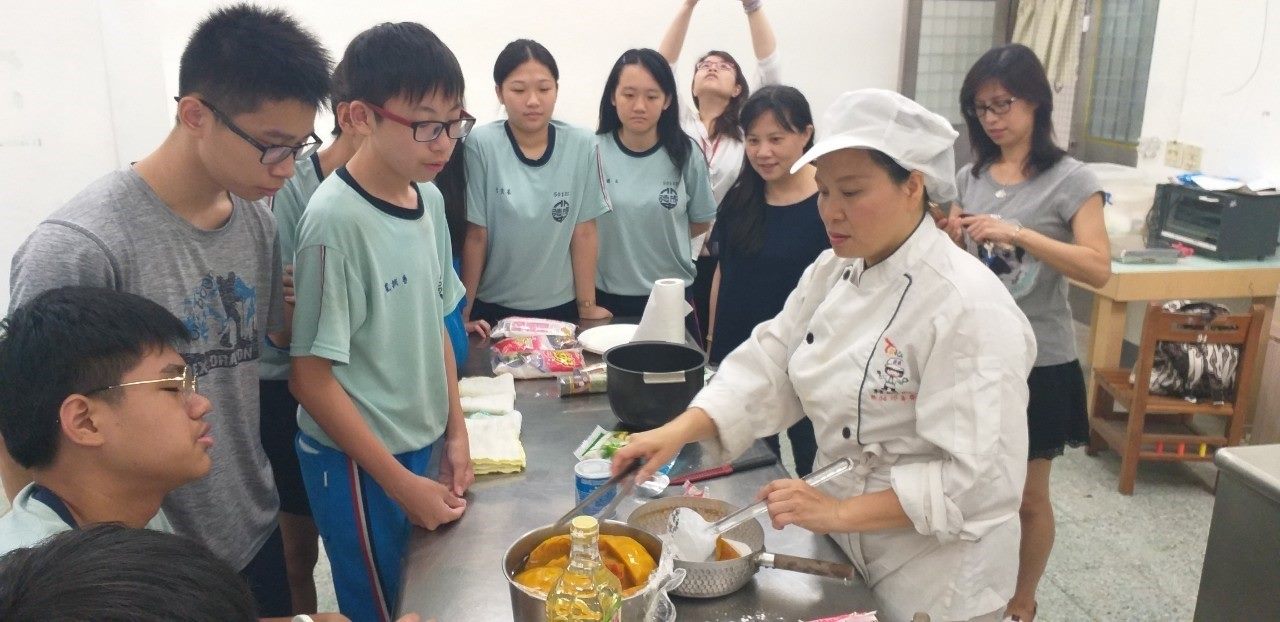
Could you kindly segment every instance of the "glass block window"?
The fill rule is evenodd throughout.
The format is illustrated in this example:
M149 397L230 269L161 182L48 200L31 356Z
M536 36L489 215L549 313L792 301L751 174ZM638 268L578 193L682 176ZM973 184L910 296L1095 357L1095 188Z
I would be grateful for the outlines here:
M921 9L920 36L915 95L916 101L957 125L962 125L964 121L958 102L960 89L965 75L976 60L991 47L995 36L996 3L992 0L924 0Z
M1098 9L1093 17L1098 33L1098 43L1090 104L1088 130L1092 138L1131 144L1136 143L1141 133L1158 5L1158 0L1124 0L1098 3Z

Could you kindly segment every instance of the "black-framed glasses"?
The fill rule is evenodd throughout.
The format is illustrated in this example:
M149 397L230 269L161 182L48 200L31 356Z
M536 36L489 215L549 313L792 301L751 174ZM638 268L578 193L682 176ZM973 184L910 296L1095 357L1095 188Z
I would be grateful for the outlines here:
M1006 99L994 101L987 105L970 105L963 110L965 114L976 119L982 119L989 112L998 117L1008 113L1012 105L1019 98L1011 97Z
M392 121L410 128L412 131L414 140L418 142L430 142L436 140L443 132L450 138L457 140L467 136L476 123L476 119L463 110L461 118L449 121L412 121L395 114L379 106L365 102L374 111Z
M198 392L198 380L190 365L183 367L182 375L178 376L158 379L127 382L93 389L83 392L86 396L95 393L132 386L165 383L178 383L180 393L184 403L188 403Z
M200 103L209 109L225 126L260 152L260 163L266 165L274 165L287 160L304 160L316 152L323 142L314 132L309 135L307 141L298 145L265 145L254 138L234 123L229 116L222 112L212 104L201 98L197 98ZM174 97L175 101L180 101L180 97Z

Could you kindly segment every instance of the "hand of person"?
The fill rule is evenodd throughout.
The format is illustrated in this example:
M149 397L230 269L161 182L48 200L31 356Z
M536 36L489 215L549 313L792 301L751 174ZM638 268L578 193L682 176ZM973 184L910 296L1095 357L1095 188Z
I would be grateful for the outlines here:
M1006 244L1011 246L1015 244L1015 237L1022 228L1016 221L1005 220L996 215L985 214L979 215L961 216L960 222L965 231L974 242L978 244L994 243L999 244Z
M605 308L594 304L588 305L578 304L578 312L579 318L583 320L604 320L612 318L613 314Z
M474 320L465 323L465 329L467 333L475 333L483 340L488 339L491 331L491 327L487 321L483 320Z
M466 500L454 494L445 485L425 477L410 474L405 481L399 484L391 496L404 510L411 523L422 528L433 530L444 524L458 520L466 510ZM447 464L447 460L442 460L442 472Z
M457 433L446 432L443 455L440 462L440 483L455 495L461 498L475 479L474 472L469 453L469 442L464 425L462 431Z
M282 282L283 286L283 294L284 302L288 305L293 305L296 301L294 277L294 264L284 265Z
M781 529L788 524L794 524L819 534L848 531L842 527L840 516L841 501L817 489L800 479L774 480L761 489L756 498L765 501L774 529Z
M685 438L670 424L653 430L631 434L628 438L628 443L613 455L612 473L616 474L622 471L633 461L641 459L644 463L634 478L637 484L645 482L653 476L659 468L677 455L686 443Z

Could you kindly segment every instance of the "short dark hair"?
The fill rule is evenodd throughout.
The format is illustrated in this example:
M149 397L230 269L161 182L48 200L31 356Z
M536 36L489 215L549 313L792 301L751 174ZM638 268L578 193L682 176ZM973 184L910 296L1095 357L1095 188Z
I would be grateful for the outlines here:
M346 75L346 65L340 61L335 67L331 79L331 88L329 98L329 109L334 113L334 123L332 135L336 137L341 136L342 132L338 117L338 104L350 102L352 98L349 93L348 79Z
M980 57L966 75L960 91L959 102L964 115L975 160L971 172L975 178L1001 155L1001 150L986 133L974 111L974 100L979 89L986 81L995 80L1014 96L1036 106L1031 148L1024 173L1031 177L1053 168L1067 153L1055 144L1053 138L1053 91L1040 60L1030 48L1021 44L1008 44L992 48Z
M238 4L216 10L197 26L181 56L179 74L179 97L197 93L229 116L254 111L267 101L296 100L315 107L323 106L329 94L330 57L318 40L287 13L278 9L266 9L246 4Z
M547 48L536 41L529 39L519 39L509 43L500 53L495 62L493 73L495 85L500 87L507 78L517 67L530 60L535 61L545 66L557 82L559 78L558 66L554 58Z
M720 136L727 136L740 141L743 137L743 130L739 121L739 115L745 102L750 96L751 90L741 67L734 57L725 51L717 50L711 50L698 59L699 64L711 56L716 56L724 59L733 66L735 75L735 84L741 89L737 96L731 97L725 109L716 119L713 123L709 137L713 139ZM700 103L696 95L691 95L695 108L700 108ZM693 82L690 87L692 92Z
M381 106L392 98L403 96L411 102L417 102L431 93L461 101L464 93L464 78L460 65L452 51L430 30L421 24L410 22L378 24L357 35L349 44L340 63L347 66L346 72L349 101L359 100Z
M620 74L627 65L638 65L650 74L659 85L665 96L670 99L670 105L661 112L657 124L658 140L677 169L682 170L687 162L693 147L691 140L680 126L679 103L674 76L665 58L654 49L629 49L619 57L608 76L600 102L597 134L606 134L616 131L622 124L616 108L611 99L620 80Z
M33 548L17 548L0 558L0 618L9 622L68 621L143 622L177 620L201 622L249 622L257 619L257 609L252 593L234 568L198 543L181 536L145 529L134 529L115 524L100 524L56 534Z
M0 325L0 433L9 452L19 464L29 469L50 466L56 454L60 435L59 410L67 396L115 384L147 354L165 346L178 346L191 340L191 331L163 306L137 295L108 289L73 286L48 290L14 310ZM103 397L113 399L109 392Z
M765 182L745 155L739 175L720 203L718 217L727 234L725 238L728 248L721 251L751 256L759 252L764 242L764 225L767 211ZM781 127L788 132L799 134L814 123L809 103L802 93L794 87L778 85L768 85L756 92L741 107L741 121L740 134L745 134L754 122L766 113L771 113ZM815 142L811 134L803 150L808 151Z

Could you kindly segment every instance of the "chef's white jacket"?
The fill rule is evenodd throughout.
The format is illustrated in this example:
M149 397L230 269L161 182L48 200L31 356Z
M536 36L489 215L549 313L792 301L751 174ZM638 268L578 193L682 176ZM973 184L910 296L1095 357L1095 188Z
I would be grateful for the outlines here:
M996 276L926 219L890 257L868 269L862 259L843 259L826 250L806 271L777 317L756 327L751 337L725 359L713 381L692 401L715 421L719 435L706 448L725 460L744 452L756 438L781 432L806 415L813 421L818 445L817 467L846 456L854 460L855 470L824 487L840 499L893 488L912 524L911 528L831 535L848 555L877 596L882 621L910 620L916 611L928 612L934 621L967 620L1002 610L1015 589L1020 535L1019 509L1027 465L1027 380L1037 348L1029 322Z

